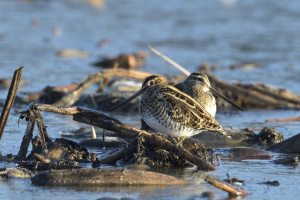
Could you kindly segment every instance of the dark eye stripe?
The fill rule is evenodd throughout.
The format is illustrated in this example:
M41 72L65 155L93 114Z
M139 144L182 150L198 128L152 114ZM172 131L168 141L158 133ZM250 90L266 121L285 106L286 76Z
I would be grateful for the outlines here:
M142 86L146 85L148 81L151 85L151 83L149 81L153 80L158 77L160 76L156 75L152 75L147 77L146 77L143 82Z

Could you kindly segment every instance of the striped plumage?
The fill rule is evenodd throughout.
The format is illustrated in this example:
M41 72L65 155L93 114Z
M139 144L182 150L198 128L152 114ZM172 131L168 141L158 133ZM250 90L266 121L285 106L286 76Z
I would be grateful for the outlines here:
M175 137L192 136L199 133L204 130L218 131L228 137L229 137L213 116L208 113L203 106L191 97L173 86L169 85L163 77L156 75L151 75L144 80L141 90L128 99L122 102L110 109L111 110L118 108L132 99L142 94L139 105L140 114L142 118L148 126L158 132Z
M203 73L193 73L189 75L189 76L184 82L174 85L174 87L187 94L193 98L201 105L205 108L207 112L208 112L214 117L216 113L217 108L216 105L216 100L210 90L211 86L210 82L207 76Z

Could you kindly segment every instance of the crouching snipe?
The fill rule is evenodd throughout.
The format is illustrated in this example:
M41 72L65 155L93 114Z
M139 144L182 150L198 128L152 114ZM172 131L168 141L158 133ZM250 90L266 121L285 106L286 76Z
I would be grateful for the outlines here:
M205 130L217 131L229 138L231 137L226 133L213 116L206 111L204 107L191 97L173 86L169 85L163 77L156 75L151 75L144 80L141 89L125 101L119 103L110 109L110 111L114 110L142 94L139 104L139 111L142 118L149 127L160 133L174 137L189 137L197 134Z

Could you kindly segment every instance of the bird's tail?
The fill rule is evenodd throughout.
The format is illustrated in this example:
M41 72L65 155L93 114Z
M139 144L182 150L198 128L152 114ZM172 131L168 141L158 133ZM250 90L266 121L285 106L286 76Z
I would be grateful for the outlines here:
M231 138L231 136L226 133L226 132L222 130L221 133L227 137L227 138Z

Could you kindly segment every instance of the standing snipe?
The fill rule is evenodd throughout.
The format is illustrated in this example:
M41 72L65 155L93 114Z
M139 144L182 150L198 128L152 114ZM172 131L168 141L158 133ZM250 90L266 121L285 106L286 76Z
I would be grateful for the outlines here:
M203 73L191 73L188 78L182 83L173 86L175 87L181 91L189 95L193 98L209 112L213 117L215 116L217 107L216 106L216 100L212 93L211 92L224 99L239 109L243 111L245 111L243 109L224 96L218 92L213 88L212 88L209 80L207 76Z
M132 99L142 94L143 94L140 100L139 107L140 114L142 118L148 126L158 132L174 137L188 137L199 133L204 130L218 131L219 132L230 138L230 136L226 133L213 116L208 113L203 106L201 106L198 102L188 95L174 87L175 86L168 85L167 81L162 77L157 75L151 75L144 80L141 89L136 93L126 100L117 104L117 105L111 108L110 111L114 110L128 102Z

